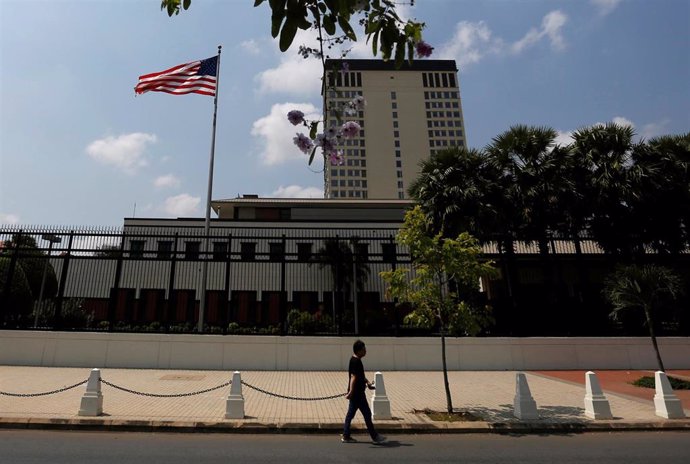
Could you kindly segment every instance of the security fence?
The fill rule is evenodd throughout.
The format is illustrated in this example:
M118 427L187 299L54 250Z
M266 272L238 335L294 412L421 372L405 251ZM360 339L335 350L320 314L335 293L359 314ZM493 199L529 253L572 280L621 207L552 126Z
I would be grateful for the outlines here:
M200 227L142 227L109 228L17 227L0 228L0 327L70 330L154 332L193 332L198 324L201 295L205 296L204 332L223 334L334 334L409 335L430 333L404 326L404 317L410 309L388 298L379 272L411 264L408 251L394 242L397 229L320 228L286 227L281 229L233 226L213 227L208 237ZM610 309L601 298L602 279L618 264L600 250L592 240L548 239L549 254L542 254L536 242L507 243L502 240L485 241L483 250L501 271L497 278L483 282L478 302L492 307L495 324L485 332L491 335L641 335L645 329L639 320L614 324L608 316ZM686 308L665 318L662 334L683 334L689 332L687 298L679 303ZM650 260L673 266L689 281L690 270L689 255L670 257L649 256ZM204 290L201 281L204 265L209 273Z

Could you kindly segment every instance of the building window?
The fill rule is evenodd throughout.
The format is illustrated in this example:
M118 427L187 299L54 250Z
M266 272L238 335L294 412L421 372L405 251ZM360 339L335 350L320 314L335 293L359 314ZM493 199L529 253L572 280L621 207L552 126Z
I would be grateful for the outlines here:
M241 261L251 261L255 260L256 256L256 242L241 242L240 247L241 245ZM333 192L336 193L338 192Z
M394 118L398 118L398 114L397 111L393 111L392 113L392 117Z
M401 168L401 160L396 160L396 166L397 168Z
M397 109L397 102L392 102L392 109Z
M143 240L130 240L130 258L144 258L144 253L145 241Z
M398 178L402 178L403 176L402 171L397 171L397 176Z
M399 127L398 124L399 124L397 120L395 121L393 121L393 126L394 128L398 128Z
M313 243L298 243L297 248L298 260L301 262L307 262L311 260L312 255L312 251Z
M394 142L394 146L397 148L401 147L400 146L400 142L399 140L395 140Z
M157 243L157 259L170 259L172 255L172 249L173 241L160 241L160 239Z
M400 158L401 156L401 151L399 150L395 150L395 156L396 158Z
M399 131L395 130L397 131L394 131L394 137L398 138L399 136L400 138L400 134Z
M397 96L395 91L391 91L391 99L395 100Z
M199 241L185 241L185 260L199 260L200 244L202 243Z
M451 72L448 76L449 80L449 86L452 87L456 87L455 75L452 73Z
M398 192L398 197L399 199L403 199L405 198L404 196L404 192Z
M404 188L403 185L403 181L399 181L398 180L397 185L399 189L403 189Z
M447 73L443 73L442 76L442 81L443 87L448 87L448 75Z
M227 258L227 242L213 242L213 261L225 261Z

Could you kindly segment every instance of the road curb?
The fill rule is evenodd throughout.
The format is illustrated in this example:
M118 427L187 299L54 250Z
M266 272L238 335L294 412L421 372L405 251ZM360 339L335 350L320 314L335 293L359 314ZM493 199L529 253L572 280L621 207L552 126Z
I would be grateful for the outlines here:
M263 423L236 421L211 422L103 419L93 418L0 418L0 429L86 430L90 431L196 433L292 434L339 434L342 430L342 424L328 423ZM507 434L527 434L544 433L563 434L593 432L658 431L690 431L690 418L655 422L618 422L614 421L553 423L529 422L503 422L499 423L483 422L407 424L378 424L377 429L384 434L459 434L482 433Z

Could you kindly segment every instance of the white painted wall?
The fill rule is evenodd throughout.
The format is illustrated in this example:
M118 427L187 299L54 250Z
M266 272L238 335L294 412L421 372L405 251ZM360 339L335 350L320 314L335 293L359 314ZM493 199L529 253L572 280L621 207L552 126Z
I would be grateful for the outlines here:
M249 370L346 370L354 338L254 336L132 334L18 331L0 331L0 364L57 367ZM649 338L451 338L447 340L447 359L449 370L632 369L657 369L655 355ZM366 369L383 371L436 370L441 368L440 340L436 338L386 338L366 337L367 352ZM658 340L666 369L690 369L690 337L667 337Z

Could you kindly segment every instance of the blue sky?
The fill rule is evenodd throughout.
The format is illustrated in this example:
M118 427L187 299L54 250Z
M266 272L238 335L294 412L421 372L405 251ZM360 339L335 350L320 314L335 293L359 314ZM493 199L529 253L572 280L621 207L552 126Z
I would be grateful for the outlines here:
M296 45L313 43L313 34L303 33L284 55L270 36L269 6L254 8L251 0L193 1L191 9L172 19L158 9L159 1L109 0L0 0L0 224L121 225L123 217L139 217L204 217L214 99L199 95L175 96L151 92L135 98L133 89L139 75L214 55L222 43L217 141L213 198L231 198L248 192L266 196L322 196L322 175L307 167L305 156L291 144L295 130L284 117L292 107L313 113L319 112L319 63L298 57ZM460 69L461 94L469 147L482 147L513 124L547 125L559 130L563 142L576 128L612 120L633 125L640 138L690 131L690 0L484 0L417 0L415 8L403 7L403 15L426 21L425 40L435 47L433 58L455 59ZM350 57L370 58L369 47L362 43L355 47Z

